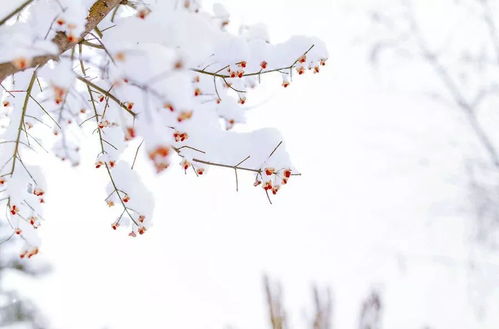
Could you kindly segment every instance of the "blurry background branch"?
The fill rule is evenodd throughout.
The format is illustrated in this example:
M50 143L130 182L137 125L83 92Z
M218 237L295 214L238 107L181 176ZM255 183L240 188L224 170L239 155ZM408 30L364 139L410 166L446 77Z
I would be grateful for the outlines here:
M50 272L50 266L42 261L38 260L31 260L28 262L21 260L18 255L18 251L17 240L5 239L0 236L0 241L4 241L0 245L0 328L6 327L13 328L40 329L47 328L46 321L37 307L32 301L24 297L20 293L13 289L8 289L4 287L4 277L7 275L13 275L28 276L32 278L36 278Z
M467 125L475 146L471 155L466 155L467 160L462 165L467 184L466 200L471 200L471 207L476 219L474 223L478 240L497 247L495 236L499 230L499 136L497 132L497 102L499 95L499 60L498 1L486 0L473 0L451 1L439 3L439 9L449 13L446 17L439 16L438 29L432 27L433 22L426 16L424 20L418 15L419 3L409 0L395 0L389 10L376 8L369 13L374 27L383 32L371 43L370 60L373 65L379 66L381 59L391 58L393 68L394 60L403 59L407 68L408 61L419 62L430 68L432 75L427 77L427 83L420 86L421 90L434 87L432 94L456 110ZM458 133L448 138L462 138L468 135ZM414 77L408 76L406 81L417 81ZM434 11L438 10L435 4Z
M363 301L360 312L359 319L359 329L381 329L382 327L381 323L382 305L380 294L374 289L367 298Z
M264 286L271 329L285 329L289 328L288 321L283 301L283 295L281 283L271 281L268 276L264 276ZM331 292L329 288L320 289L315 285L312 290L313 294L314 308L314 312L310 322L310 329L332 329L331 320L332 322L333 309Z

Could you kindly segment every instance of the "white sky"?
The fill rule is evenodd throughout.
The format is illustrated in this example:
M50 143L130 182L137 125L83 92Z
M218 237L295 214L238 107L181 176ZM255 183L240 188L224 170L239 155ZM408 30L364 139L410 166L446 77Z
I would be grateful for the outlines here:
M92 167L93 154L84 160L89 165L75 170L53 160L47 169L49 189L42 256L54 265L54 272L41 281L12 279L39 303L57 329L110 328L122 329L135 328L222 329L229 325L239 329L268 328L260 276L265 272L284 283L286 301L294 328L301 328L311 307L310 284L314 282L331 286L335 301L335 329L355 328L361 300L375 287L382 291L386 304L385 329L420 329L427 324L435 328L496 328L490 315L481 324L472 305L474 290L469 283L470 274L465 264L469 260L468 223L449 207L460 191L458 184L440 179L442 170L457 176L460 155L447 144L447 128L436 129L447 116L446 111L429 100L391 91L380 85L367 65L365 51L352 43L362 24L358 16L346 16L344 10L355 2L318 0L230 1L223 1L236 22L266 24L275 42L296 34L318 36L327 43L331 54L329 63L321 74L298 79L285 91L270 80L260 98L267 101L249 116L248 124L255 128L270 126L280 128L296 166L304 175L290 181L269 206L262 191L252 187L252 176L241 175L240 191L236 194L233 172L213 169L202 179L184 175L176 168L159 177L145 173L144 178L155 194L156 207L154 225L142 238L130 239L124 231L114 232L110 227L114 214L104 205L106 178ZM497 305L499 292L491 290L488 296L478 297ZM371 2L357 0L354 4L360 7ZM423 138L429 131L436 136L431 140ZM497 279L497 272L487 274Z

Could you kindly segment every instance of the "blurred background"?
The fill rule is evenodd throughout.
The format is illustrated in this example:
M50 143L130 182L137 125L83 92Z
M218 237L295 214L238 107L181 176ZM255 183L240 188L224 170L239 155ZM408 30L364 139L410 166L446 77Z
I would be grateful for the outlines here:
M280 87L279 77L267 77L259 91L249 95L248 127L278 127L301 177L295 177L269 204L262 190L252 186L253 176L241 176L237 194L233 172L213 167L204 178L186 175L176 166L158 178L139 160L142 176L154 193L156 204L154 226L142 237L134 239L109 228L114 218L104 201L106 180L102 172L93 169L95 141L85 141L81 168L75 169L41 154L50 181L41 255L32 263L18 263L2 244L0 267L0 325L11 328L109 329L148 328L211 329L302 328L325 329L451 329L499 328L499 277L499 129L499 0L276 0L222 1L230 13L233 32L242 24L266 23L273 43L297 34L314 35L327 42L330 54L328 65L317 75L308 74L295 80L287 90ZM214 1L204 0L204 7L210 9Z

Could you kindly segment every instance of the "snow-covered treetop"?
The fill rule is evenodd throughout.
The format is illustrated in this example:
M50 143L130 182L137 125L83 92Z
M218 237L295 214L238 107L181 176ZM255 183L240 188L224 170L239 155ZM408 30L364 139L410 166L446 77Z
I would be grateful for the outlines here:
M41 169L27 162L23 154L47 147L47 131L57 136L51 151L58 157L75 165L79 164L79 148L75 134L87 133L100 142L94 166L105 171L109 179L107 204L120 209L111 227L129 226L131 236L144 233L150 225L153 206L151 197L133 167L137 157L145 153L158 173L168 168L171 162L179 162L181 170L191 171L198 176L204 175L209 166L222 166L236 171L247 171L255 174L255 186L262 186L266 194L275 194L297 172L293 167L277 132L270 128L247 133L236 133L229 130L235 125L245 123L244 108L249 90L257 87L267 74L281 75L283 88L289 85L294 74L300 75L309 70L317 74L328 58L323 42L313 38L296 36L281 44L270 44L266 30L261 25L246 27L237 35L225 31L230 18L223 6L216 4L211 12L203 10L198 0L153 0L149 1L97 0L12 0L0 6L0 80L1 84L0 125L0 203L8 209L0 219L9 223L10 232L3 232L3 236L20 237L25 243L20 257L30 257L38 252L39 241L35 233L42 219L42 207L47 189ZM123 152L128 147L136 148L135 159L124 159Z

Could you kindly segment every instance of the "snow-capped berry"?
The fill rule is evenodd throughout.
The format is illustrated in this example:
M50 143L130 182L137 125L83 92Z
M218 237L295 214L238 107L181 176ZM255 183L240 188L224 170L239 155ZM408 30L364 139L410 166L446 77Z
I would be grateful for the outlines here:
M150 12L150 10L146 8L145 8L138 10L137 15L140 19L145 19Z
M158 146L154 151L149 154L150 158L153 159L159 156L161 157L165 157L169 155L170 151L169 147L163 146Z
M16 228L14 232L15 232L15 234L19 235L23 232L22 231L20 228Z
M162 145L157 147L150 152L149 153L149 157L153 162L157 172L159 173L169 167L169 160L170 148L167 146Z
M184 62L180 59L176 61L175 62L173 68L176 70L180 70L184 68Z
M176 142L181 142L185 141L188 137L188 134L184 132L185 133L183 133L176 131L173 134L173 136Z
M190 167L191 163L185 159L183 160L182 160L180 164L183 169L186 170Z
M192 116L192 111L183 111L178 115L177 120L178 122L182 122L183 121L191 118Z
M95 168L99 168L105 164L103 161L97 161L95 164Z
M276 195L280 187L281 186L276 185L272 187L272 194L275 195Z
M66 89L58 86L53 85L55 86L52 86L54 93L54 99L56 104L61 104L66 94Z
M126 56L124 52L120 51L121 52L117 52L114 56L114 57L117 61L124 62L126 60ZM126 79L124 79L124 82L126 83L129 81Z
M117 230L117 229L119 226L119 222L114 222L111 226L113 230Z
M143 234L146 232L146 228L144 226L140 226L138 229L138 233L142 235Z
M264 190L269 191L267 190L271 190L273 186L272 187L272 182L270 181L266 181L262 186Z
M71 33L67 35L67 38L68 42L73 43L77 42L79 38Z
M268 167L264 169L265 174L268 176L269 176L275 173L275 169L271 167Z
M13 215L16 215L18 213L19 209L16 205L12 205L10 209L10 213Z
M226 129L228 130L232 129L235 123L235 120L233 119L227 119L225 120L226 124Z
M107 120L105 120L98 123L98 128L103 129L103 128L111 126L111 123Z
M202 95L202 92L200 88L195 88L194 92L194 96L198 96Z
M172 112L174 112L174 107L173 105L169 103L165 103L163 106L163 108L170 110Z
M267 68L268 64L266 61L262 61L260 64L260 66L263 70Z
M38 248L34 248L27 253L27 257L30 258L33 256L37 255L39 253L39 249Z
M136 132L134 128L132 127L127 127L125 133L125 140L128 141L136 137Z
M40 188L36 188L33 190L33 194L37 196L43 196L45 192Z
M198 175L203 175L205 171L205 169L203 168L198 168L197 167L196 172Z
M12 63L17 69L22 70L26 69L30 64L31 63L31 59L23 57L18 57L13 60L12 59Z

